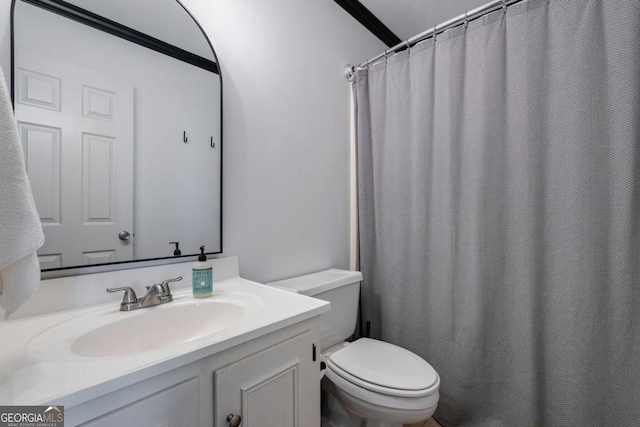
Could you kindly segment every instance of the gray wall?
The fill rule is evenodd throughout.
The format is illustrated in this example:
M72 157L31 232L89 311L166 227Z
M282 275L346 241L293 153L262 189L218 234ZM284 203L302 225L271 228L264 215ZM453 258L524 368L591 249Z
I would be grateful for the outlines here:
M270 281L332 267L348 268L349 261L349 86L342 75L344 64L364 61L386 47L331 0L227 0L223 1L183 0L185 4L197 18L210 37L221 62L224 82L224 254L239 256L242 277L259 281ZM5 71L9 71L9 1L4 1L0 9L0 62Z
M262 281L269 281L331 267L347 268L349 260L349 86L342 75L343 65L365 59L380 52L385 47L331 0L263 0L223 1L185 0L185 4L198 18L213 42L222 65L224 100L224 254L239 255L242 277Z

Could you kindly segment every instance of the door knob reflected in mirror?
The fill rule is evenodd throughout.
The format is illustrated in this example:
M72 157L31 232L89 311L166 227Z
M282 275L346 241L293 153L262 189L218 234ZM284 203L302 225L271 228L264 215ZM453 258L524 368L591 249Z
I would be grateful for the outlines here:
M127 231L122 231L118 234L118 238L123 241L125 241L129 240L131 236L129 232Z
M242 419L240 415L229 414L226 419L230 427L236 427L240 426Z

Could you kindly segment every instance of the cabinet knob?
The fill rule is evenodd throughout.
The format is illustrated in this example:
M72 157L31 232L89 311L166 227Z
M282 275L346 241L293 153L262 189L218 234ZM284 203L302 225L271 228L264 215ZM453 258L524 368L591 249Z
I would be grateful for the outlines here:
M230 427L236 427L240 426L242 419L240 415L229 414L226 419L229 424Z

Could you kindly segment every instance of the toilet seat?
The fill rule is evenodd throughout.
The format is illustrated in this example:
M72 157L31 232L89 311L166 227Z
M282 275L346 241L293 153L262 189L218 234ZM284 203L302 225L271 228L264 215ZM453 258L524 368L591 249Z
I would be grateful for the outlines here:
M392 344L367 338L361 338L349 345L331 354L327 361L328 368L343 379L352 384L375 393L406 398L423 397L433 394L439 384L439 378L435 370L424 360L412 352Z
M401 397L370 390L355 384L347 380L334 371L331 367L326 370L326 377L335 385L336 391L342 398L347 407L361 416L366 417L367 413L371 414L379 412L399 411L406 416L413 413L416 417L416 421L412 421L406 420L405 423L414 423L426 420L435 411L439 398L439 388L440 382L439 377L436 383L430 389L426 390L423 396L417 397ZM357 410L358 407L362 408L366 406L367 410Z

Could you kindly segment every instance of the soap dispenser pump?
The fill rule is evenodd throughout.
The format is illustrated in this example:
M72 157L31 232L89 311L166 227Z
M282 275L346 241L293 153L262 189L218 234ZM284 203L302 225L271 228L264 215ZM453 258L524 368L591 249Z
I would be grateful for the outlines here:
M204 253L205 246L204 245L200 247L201 254L199 255L198 262L195 263L192 268L192 282L193 296L196 298L204 298L212 296L213 277L212 264L207 261L207 257Z
M174 256L181 256L181 251L179 248L179 241L175 241L177 242L172 242L168 243L171 245L175 245Z

